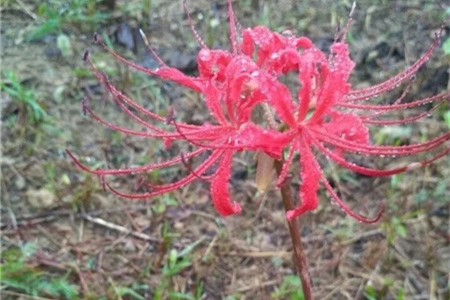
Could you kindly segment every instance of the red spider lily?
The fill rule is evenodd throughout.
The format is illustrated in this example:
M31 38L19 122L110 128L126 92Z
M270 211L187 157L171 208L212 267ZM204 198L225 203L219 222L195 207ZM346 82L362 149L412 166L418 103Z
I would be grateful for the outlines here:
M195 31L190 18L191 28L201 47L198 57L199 77L190 77L173 68L169 67L149 48L161 64L159 69L151 70L127 60L107 47L99 37L94 38L97 43L122 63L148 75L173 82L201 94L209 111L214 119L214 124L193 125L177 122L173 115L166 117L159 116L134 101L111 84L106 76L98 70L87 53L85 58L98 79L105 87L121 110L143 127L145 131L136 131L112 124L96 114L85 104L84 111L101 124L123 134L162 140L168 146L177 141L183 141L198 149L164 162L140 167L111 170L93 170L84 165L68 150L69 155L80 168L103 178L107 176L121 176L144 173L181 164L205 154L210 155L184 178L166 185L148 185L150 192L138 194L126 194L106 185L114 193L129 199L142 199L151 198L186 186L199 178L211 182L211 194L215 208L223 216L239 213L242 208L230 198L228 187L234 153L242 151L262 152L275 159L282 159L285 149L288 154L277 184L282 185L289 174L296 154L300 154L300 174L302 181L300 192L301 206L287 213L287 219L291 220L317 208L318 204L317 192L321 181L334 201L349 215L360 221L368 223L375 222L380 218L383 209L372 219L361 216L350 209L337 195L324 175L313 151L319 151L338 164L353 171L369 176L388 176L409 170L414 167L425 166L450 153L448 147L427 160L416 162L404 167L388 170L378 170L356 165L348 161L346 157L349 153L379 156L404 156L417 155L442 148L450 138L450 132L425 143L406 146L377 146L370 144L368 125L401 125L416 121L426 116L429 112L398 120L386 120L379 117L394 111L417 107L429 103L440 104L449 100L448 92L429 98L403 103L406 93L391 105L360 104L378 97L411 80L422 66L429 60L439 43L438 36L430 48L418 61L401 73L374 87L353 91L348 81L355 64L350 58L347 45L343 39L334 43L328 57L307 38L275 33L262 26L244 30L240 41L230 0L229 13L231 51L209 49ZM296 100L292 95L291 90L280 81L282 77L292 72L297 73L301 87ZM257 106L263 106L267 115L267 124L256 124L252 119L252 113ZM166 130L168 123L172 129Z
M412 163L403 167L386 170L373 169L357 165L345 159L346 153L352 153L382 157L389 156L408 156L431 152L450 140L450 132L428 142L405 146L377 146L370 143L368 125L386 126L391 125L402 125L416 121L429 115L430 111L399 120L378 119L382 115L394 111L417 107L429 103L436 103L434 109L444 102L449 102L450 92L445 92L435 96L406 103L401 103L407 94L407 90L393 104L385 105L360 104L377 97L411 80L422 66L428 61L439 44L439 34L426 53L407 69L387 81L372 87L359 90L352 90L348 80L354 66L350 58L347 44L343 41L337 41L331 47L331 54L327 57L311 44L299 51L277 34L260 27L257 33L249 30L247 35L250 45L248 55L253 55L257 46L256 55L259 59L258 64L262 67L277 73L285 74L290 71L298 72L298 79L302 87L298 95L298 103L294 110L290 111L291 117L284 118L296 120L286 124L290 127L287 133L295 135L290 144L288 156L278 180L278 185L282 184L287 177L296 152L300 154L300 164L302 183L300 190L301 205L287 213L287 218L291 220L317 208L318 202L317 192L321 181L336 204L340 206L346 214L364 223L372 223L378 221L385 207L382 207L374 218L370 219L353 212L338 196L324 175L320 166L313 153L314 148L342 167L367 176L377 177L394 175L414 168L426 166L450 153L450 148L446 148L429 159Z
M234 16L230 6L231 39L234 49L232 53L224 51L208 49L193 27L191 27L202 48L198 56L199 76L194 78L185 75L176 69L166 66L160 58L150 49L162 66L156 70L146 69L122 57L107 47L99 37L95 35L95 41L120 61L131 67L148 75L171 81L200 93L204 96L205 103L217 124L192 125L176 122L174 116L162 117L141 106L111 84L106 75L99 71L92 61L88 52L85 53L84 58L99 81L113 97L115 103L136 122L145 128L142 132L122 127L105 120L92 111L84 100L83 111L104 126L127 135L159 139L169 146L176 141L185 141L198 149L165 162L138 167L113 170L93 170L83 164L68 150L68 154L81 169L99 176L103 179L107 176L120 176L145 173L183 163L209 152L209 157L182 179L176 182L165 185L147 185L150 189L148 193L134 194L127 194L114 189L105 181L105 185L116 194L129 199L143 199L155 197L184 187L197 179L203 179L211 182L211 194L215 208L223 216L239 213L241 209L240 205L231 200L227 186L231 176L232 159L236 152L245 151L263 152L276 159L281 159L283 150L290 140L290 136L275 130L256 125L251 119L252 110L265 100L264 93L271 93L273 105L286 113L290 107L282 107L290 104L289 91L270 76L261 76L257 74L259 68L251 58L240 54L234 22ZM287 97L282 101L275 101L276 96L282 92ZM264 88L258 88L263 80L268 84ZM173 126L171 131L163 129L168 124ZM214 167L216 168L213 174L206 176Z

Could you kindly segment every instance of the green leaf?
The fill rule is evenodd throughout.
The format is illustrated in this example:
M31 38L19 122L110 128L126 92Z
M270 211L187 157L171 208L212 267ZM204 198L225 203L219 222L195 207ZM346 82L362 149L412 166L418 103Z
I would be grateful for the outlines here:
M392 222L394 226L396 233L403 238L406 238L407 236L407 229L405 225L403 223L399 218L394 217L392 220Z
M120 297L125 296L131 296L133 300L134 299L141 300L145 300L145 298L132 289L127 287L117 287L119 288L115 288L115 290L116 294Z
M55 33L59 31L61 26L61 19L57 18L53 19L50 19L41 25L28 36L28 41L34 41L39 40L50 34L51 34Z
M445 112L443 118L444 116L444 120L448 128L450 129L450 110L446 111L448 112ZM449 39L450 41L450 38Z
M192 295L183 293L172 292L171 294L170 292L170 299L174 299L175 300L180 299L193 300L197 300Z
M443 50L445 54L446 55L450 55L450 37L446 39L442 45Z
M72 46L71 47L71 42L68 36L64 34L60 34L57 38L57 45L59 50L60 50L63 57L69 57L73 55Z
M301 282L298 276L292 275L290 275L285 277L278 291L275 292L271 295L273 299L281 299L300 300L304 300L304 295L302 289Z

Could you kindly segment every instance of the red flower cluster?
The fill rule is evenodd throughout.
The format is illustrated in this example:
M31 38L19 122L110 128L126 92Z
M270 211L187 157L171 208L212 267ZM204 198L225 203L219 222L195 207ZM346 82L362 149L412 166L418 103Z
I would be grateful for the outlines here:
M320 152L340 166L368 176L389 176L427 165L449 154L450 132L424 143L404 146L377 146L370 143L368 125L382 126L408 124L429 115L429 111L398 120L382 118L386 114L431 103L436 103L433 109L445 102L449 103L449 92L427 98L404 103L405 94L388 106L365 103L411 80L422 66L428 61L439 44L438 36L425 54L406 70L386 81L370 88L352 90L349 80L354 64L349 55L348 47L343 38L334 43L328 56L321 51L306 37L295 37L291 33L277 34L262 26L246 29L238 35L234 14L229 0L229 14L231 51L209 49L201 39L191 23L191 28L201 47L198 57L198 77L190 77L173 68L166 66L150 48L160 64L160 69L150 70L127 60L110 49L98 36L96 42L121 62L150 76L173 82L201 94L210 113L215 120L213 124L194 125L176 122L174 114L163 118L135 102L110 83L106 76L97 69L86 52L85 58L99 81L104 85L120 109L146 129L140 132L115 125L98 116L85 104L84 111L101 124L123 134L163 140L167 147L177 141L185 141L197 149L167 161L139 167L113 170L93 170L84 165L68 150L70 156L80 169L102 177L145 173L179 164L187 165L187 161L205 154L209 156L185 177L175 182L164 185L149 185L147 193L127 194L114 189L105 180L105 185L112 191L122 197L132 199L147 199L182 188L198 179L210 181L213 204L220 215L225 216L241 212L241 206L230 199L229 182L231 176L233 156L238 152L245 151L264 153L277 160L284 159L284 151L287 156L276 185L282 185L290 173L293 162L298 152L301 183L299 199L301 203L297 208L287 213L287 218L291 220L317 208L318 204L317 193L321 182L336 203L349 215L362 222L377 222L383 209L371 220L353 212L338 196L324 175L314 153ZM432 151L433 157L400 168L385 170L367 168L348 161L347 155L352 153L382 157L387 156L412 156ZM292 73L297 74L301 88L295 97L281 78ZM252 114L257 106L264 108L267 119L263 124L257 123L252 119ZM173 130L166 130L168 124Z

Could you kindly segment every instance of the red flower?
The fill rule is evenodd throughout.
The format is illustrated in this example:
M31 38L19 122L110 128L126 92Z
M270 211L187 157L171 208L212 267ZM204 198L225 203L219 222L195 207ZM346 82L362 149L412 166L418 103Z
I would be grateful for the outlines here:
M208 49L191 24L191 28L201 47L198 57L199 77L190 77L173 68L167 67L149 47L161 65L159 69L151 70L131 62L109 49L100 38L96 37L96 42L121 62L150 76L177 83L202 95L206 106L214 119L214 124L194 125L176 122L173 115L162 117L148 110L131 99L112 85L104 74L97 70L87 53L85 57L99 81L103 83L121 110L146 129L140 132L115 125L96 115L86 104L83 110L99 123L124 134L162 140L168 147L174 142L183 141L198 149L165 162L139 167L114 170L92 170L84 165L68 150L68 153L79 167L86 171L103 177L145 173L179 164L187 165L187 161L205 154L210 155L184 178L166 185L146 185L151 189L147 193L127 194L114 189L106 181L106 186L115 193L125 198L136 199L150 198L179 189L200 178L211 182L211 193L216 210L223 216L239 213L241 209L239 205L231 200L228 188L234 153L242 151L263 152L276 159L281 159L285 150L289 153L277 183L282 185L289 173L296 154L300 154L300 174L302 181L300 192L301 205L286 215L291 220L315 209L318 205L317 193L321 181L334 201L349 215L363 222L374 222L378 220L382 211L373 219L363 217L353 212L337 195L324 175L314 153L318 151L341 166L368 176L387 176L406 171L414 167L427 165L450 152L447 147L429 159L400 168L385 170L372 169L351 163L346 157L350 153L379 156L405 156L421 154L440 148L450 139L450 132L426 143L406 146L375 146L370 143L368 125L401 125L415 121L426 116L429 112L398 120L387 120L378 118L390 112L416 107L428 103L442 103L449 100L448 92L436 96L407 103L402 102L405 94L391 105L360 104L392 90L411 79L431 57L439 42L438 37L427 52L414 64L403 72L384 82L373 87L359 90L352 90L348 80L355 65L350 58L347 45L343 40L333 43L329 57L321 51L306 37L294 37L291 33L277 34L262 26L244 30L239 41L231 4L229 0L229 11L231 51ZM281 77L293 72L297 73L301 87L297 97L293 97L290 88L281 82ZM267 123L255 124L251 117L256 106L262 106L266 111ZM167 124L171 125L172 130L167 130Z
M150 198L179 189L200 178L210 182L212 199L216 210L223 216L241 212L240 205L232 201L228 189L228 183L231 177L232 159L236 152L245 151L263 152L279 160L284 149L292 137L275 130L256 125L251 119L253 109L267 99L264 94L269 93L276 107L287 110L282 104L290 104L289 90L277 82L275 78L266 74L258 75L259 68L251 58L242 54L238 46L233 13L230 6L231 41L234 47L232 52L208 49L192 26L194 32L202 47L198 55L199 77L188 77L176 69L166 66L158 56L150 49L161 64L158 70L150 70L131 62L109 49L99 37L95 35L95 41L118 60L135 69L151 76L177 83L203 95L205 103L217 123L213 125L206 123L200 126L175 122L174 116L162 117L148 110L131 99L112 85L106 76L97 69L87 52L84 57L99 81L104 85L122 111L128 115L136 122L146 128L144 131L136 131L112 124L99 116L84 102L83 110L95 120L109 128L127 135L159 139L169 146L176 141L185 141L198 149L165 162L139 167L114 170L93 170L84 165L68 150L68 154L81 169L99 176L103 179L107 176L121 176L144 173L181 164L209 152L209 157L182 179L176 182L165 185L147 185L149 192L138 194L126 194L115 189L105 180L105 186L118 195L131 199L143 199ZM274 101L284 92L285 99ZM173 131L162 129L172 124ZM205 175L215 167L212 175ZM152 123L142 117L150 119Z
M292 44L266 29L258 27L258 34L249 31L251 54L255 45L260 49L256 51L256 56L260 58L259 65L282 75L292 71L297 72L301 87L295 107L284 120L296 119L285 123L291 128L286 133L295 135L289 146L289 153L277 185L282 184L287 176L296 153L300 153L300 164L302 184L300 190L301 206L287 213L287 218L291 220L317 208L318 202L317 192L321 181L334 202L342 208L345 213L362 222L369 223L376 222L381 216L384 206L374 218L370 219L353 212L338 196L324 175L312 150L317 150L339 165L361 174L374 177L394 175L418 167L426 166L450 153L448 146L431 158L402 167L388 170L381 170L364 167L350 162L346 157L348 153L379 157L392 156L408 156L431 152L450 140L450 132L425 143L405 146L377 146L370 143L368 125L386 126L393 125L402 125L416 121L429 115L429 111L398 120L385 120L378 117L394 111L412 108L431 103L437 104L433 109L450 99L450 92L445 92L435 96L406 103L401 103L407 92L391 104L386 105L368 104L364 103L394 89L412 79L421 67L429 60L439 43L438 35L429 50L409 68L385 82L372 87L359 90L352 90L348 80L354 66L349 54L347 44L343 41L334 42L329 58L313 45L305 43L300 51L293 51Z

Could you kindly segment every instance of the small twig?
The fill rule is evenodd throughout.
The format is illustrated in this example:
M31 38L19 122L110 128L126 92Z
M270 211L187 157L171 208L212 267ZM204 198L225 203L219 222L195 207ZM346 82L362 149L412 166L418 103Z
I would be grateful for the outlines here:
M207 248L202 256L204 258L208 257L208 256L213 248L218 239L218 236L217 235L215 236L214 237L209 244Z
M76 228L78 229L77 232L77 238L78 242L84 241L83 240L84 232L85 220L83 219L79 222L79 226ZM85 213L84 210L83 208L83 213Z
M54 235L55 234L50 233L47 229L42 226L38 226L37 229L37 230L45 236L50 242L59 247L63 247L62 246L60 243L61 240Z
M190 211L193 215L197 215L213 221L214 221L218 218L216 216L202 211L196 210L192 210Z
M431 270L429 276L430 280L429 287L429 299L436 299L438 298L434 295L437 295L437 287L436 276L436 272L433 270Z
M336 295L335 295L338 291L342 290L343 283L338 281L329 286L327 286L327 290L330 290L326 295L321 298L323 300L336 299ZM325 289L324 291L323 295L325 293ZM357 299L359 298L354 298Z
M20 227L28 227L33 226L38 224L52 221L58 218L58 214L53 215L41 216L32 217L25 219L19 219L14 216L15 215L8 214L8 215L10 219L10 223L13 230L16 230ZM8 222L1 222L0 224L0 228L3 230L8 226Z
M15 215L12 209L8 206L7 209L8 215L11 221L11 224L14 230L17 230L18 226L17 224L17 220Z
M16 297L18 297L14 299L19 299L28 300L26 299L35 300L54 300L50 298L45 298L36 296L32 296L16 292L5 290L1 290L0 296L4 296L8 295Z
M292 255L292 251L268 251L264 252L224 252L219 255L231 256L246 257L259 258L278 257L282 257Z
M161 242L159 239L155 238L143 233L139 232L133 231L125 227L103 220L103 219L90 216L91 215L84 214L83 217L86 220L93 223L125 234L128 234L136 238L147 241L157 242Z
M342 242L341 245L346 246L353 244L359 240L368 238L372 236L381 235L385 238L385 235L382 229L378 228L376 229L364 232L360 234L354 236L349 239Z
M279 284L279 281L277 280L272 280L264 282L260 283L257 283L253 285L250 285L236 289L231 292L235 293L242 293L250 291L256 289L260 289L264 287L271 286Z
M31 10L27 8L25 4L20 0L16 0L16 2L24 12L34 20L36 21L38 18L38 16L31 11Z
M13 229L17 229L17 227L28 227L37 225L43 223L49 222L60 219L60 217L67 216L73 216L73 218L81 218L83 215L83 213L74 213L74 211L69 209L63 209L65 210L53 211L42 214L33 215L17 216L9 214L10 222L0 222L0 227L3 231L7 226L11 226ZM104 214L118 212L122 212L125 210L129 212L134 211L146 210L147 207L142 206L136 207L122 206L111 209L91 211L88 214L91 216L96 216Z

